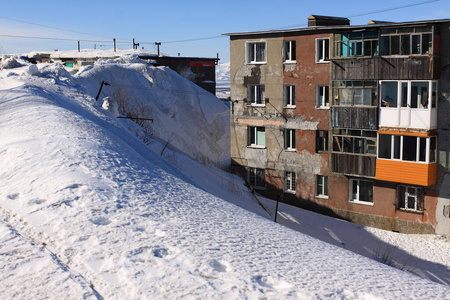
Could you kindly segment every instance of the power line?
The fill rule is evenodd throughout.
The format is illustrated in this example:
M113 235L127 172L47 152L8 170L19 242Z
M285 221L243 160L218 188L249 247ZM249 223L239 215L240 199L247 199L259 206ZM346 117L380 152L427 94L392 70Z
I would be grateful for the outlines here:
M220 38L224 38L225 37L221 35L219 36L214 36L201 38L197 38L181 40L170 41L162 42L162 43L166 44L171 43L186 42L202 40L216 39Z
M32 36L28 36L12 35L0 34L0 36L4 37L19 38L37 39L41 39L59 41L78 41L89 42L106 43L110 43L111 41L112 40L107 41L103 40L96 40L76 39L61 38L49 37L44 37ZM130 43L128 42L116 42L118 43L122 43L122 44L126 43Z
M26 21L12 18L1 16L0 17L0 18L13 21L22 23L51 29L68 32L86 35L95 36L100 37L113 39L113 37L101 35L94 34L83 32L66 29L51 26L35 23ZM126 40L125 38L121 38L121 40Z
M425 1L399 6L368 12L358 14L349 16L346 18L353 18L362 16L367 15L384 12L396 10L410 7L436 2L441 1L439 0L429 0ZM164 44L173 43L186 42L204 40L222 38L225 36L210 36L212 37L197 38L181 40L170 41L162 42ZM306 24L296 24L298 25L294 25L277 28L275 29L283 29L295 27L303 27L308 25ZM150 44L150 42L145 42L142 44Z
M390 11L406 8L420 5L441 1L439 0L428 0L426 1L418 2L400 6L389 8L377 10L376 11L366 12L358 14L347 16L349 19L367 15L373 14ZM290 25L282 27L274 28L277 29L284 29L307 26L308 25L304 23L302 24L298 24Z
M439 0L429 0L423 1L384 9L352 15L346 18L353 18L373 14L401 9L416 6L441 1ZM28 36L8 35L0 35L4 37L21 38L42 39L60 41L73 41L96 42L102 42L100 43L111 42L109 41L103 41L80 39L51 38L45 37ZM49 26L39 24L21 20L0 16L0 18L33 25L38 26L74 33L89 35L93 36L106 37L104 36L86 33ZM196 38L170 41L160 42L164 44L188 42L213 39L224 38L221 34L220 36L215 36ZM307 26L307 24L297 24L281 27L269 29L272 30L278 30L290 28L301 27ZM141 42L141 44L150 44L154 45L156 42ZM128 42L121 42L117 41L117 43L130 43Z
M427 0L429 1L425 1L414 3L401 6L397 6L392 8L378 10L354 15L348 16L348 18L353 18L362 16L372 14L383 12L396 10L411 7L425 4L441 1L439 0Z
M57 30L63 31L80 34L88 35L93 36L111 38L112 40L112 37L100 35L93 34L77 31L59 28L40 24L26 21L10 18L8 17L0 16L0 18L9 20L22 23L28 24L41 27Z

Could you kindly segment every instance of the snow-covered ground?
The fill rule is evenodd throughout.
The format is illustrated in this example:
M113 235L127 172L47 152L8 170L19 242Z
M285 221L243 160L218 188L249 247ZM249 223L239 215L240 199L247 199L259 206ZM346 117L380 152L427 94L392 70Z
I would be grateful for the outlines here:
M155 131L186 129L186 135L196 132L204 135L204 124L215 121L209 113L220 111L222 103L213 97L205 110L202 101L193 96L184 99L192 105L188 109L178 102L167 102L177 115L196 109L205 123L167 117L171 113L152 101L154 115L163 121L154 123L153 135L149 135L129 120L116 118L93 101L99 81L113 74L126 74L122 82L126 86L145 86L149 94L166 100L175 86L192 96L195 88L186 80L167 69L150 67L133 60L122 59L118 62L101 62L72 77L57 63L1 70L0 75L0 276L2 299L60 298L73 299L450 299L449 276L449 240L433 236L409 236L367 228L321 216L280 204L278 221L306 233L296 231L272 221L274 203L266 199L258 198L247 191L240 180L207 164L195 161L190 152L172 143L166 144L163 136L156 137ZM424 278L385 265L345 249L365 255L381 253L393 259L398 255L417 259L417 269L423 267ZM197 148L208 154L214 153L207 142ZM387 244L392 246L387 252L382 249ZM112 93L105 89L103 97ZM161 92L161 84L168 88Z

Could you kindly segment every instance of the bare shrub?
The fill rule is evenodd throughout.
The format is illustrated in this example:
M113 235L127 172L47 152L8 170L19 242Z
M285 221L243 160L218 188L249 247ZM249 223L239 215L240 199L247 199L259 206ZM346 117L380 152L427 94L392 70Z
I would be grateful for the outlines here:
M151 121L145 120L140 120L143 118L149 119L152 117L153 109L150 105L137 97L134 92L131 88L125 85L126 79L125 74L122 78L118 79L112 76L111 78L112 98L116 100L119 108L119 112L126 117L131 119L137 124L149 132L153 131L152 130Z
M405 258L403 260L395 256L395 247L384 243L380 242L377 248L374 253L374 259L379 262L406 272L414 273L414 272L417 267L413 259L413 256L409 255Z

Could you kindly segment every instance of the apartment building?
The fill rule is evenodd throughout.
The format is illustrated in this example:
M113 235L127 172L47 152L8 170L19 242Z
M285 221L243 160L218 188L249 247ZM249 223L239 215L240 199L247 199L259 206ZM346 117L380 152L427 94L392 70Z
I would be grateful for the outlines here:
M249 186L265 196L293 205L370 226L407 233L434 233L450 235L450 159L449 108L450 92L450 19L396 23L371 21L366 25L350 25L349 19L313 15L308 18L308 27L286 30L230 33L230 37L231 119L231 170L246 179Z

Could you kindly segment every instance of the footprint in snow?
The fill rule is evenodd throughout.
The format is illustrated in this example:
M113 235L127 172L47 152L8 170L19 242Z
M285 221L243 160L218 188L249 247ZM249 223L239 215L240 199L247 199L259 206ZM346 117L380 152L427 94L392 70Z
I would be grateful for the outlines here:
M226 272L230 270L230 266L227 262L215 260L213 260L209 262L209 264L215 271L220 272Z
M273 288L279 290L289 289L293 286L289 283L284 281L281 281L277 280L270 276L266 276L258 275L253 277L253 281L260 285L264 287Z
M11 194L7 195L7 198L10 200L15 200L19 197L19 193L13 193L15 194Z
M108 219L103 217L101 217L94 219L90 219L90 220L93 224L101 226L104 225L108 225L112 222Z
M158 248L153 249L153 253L155 257L162 258L163 258L168 255L168 250L164 248L156 247Z

